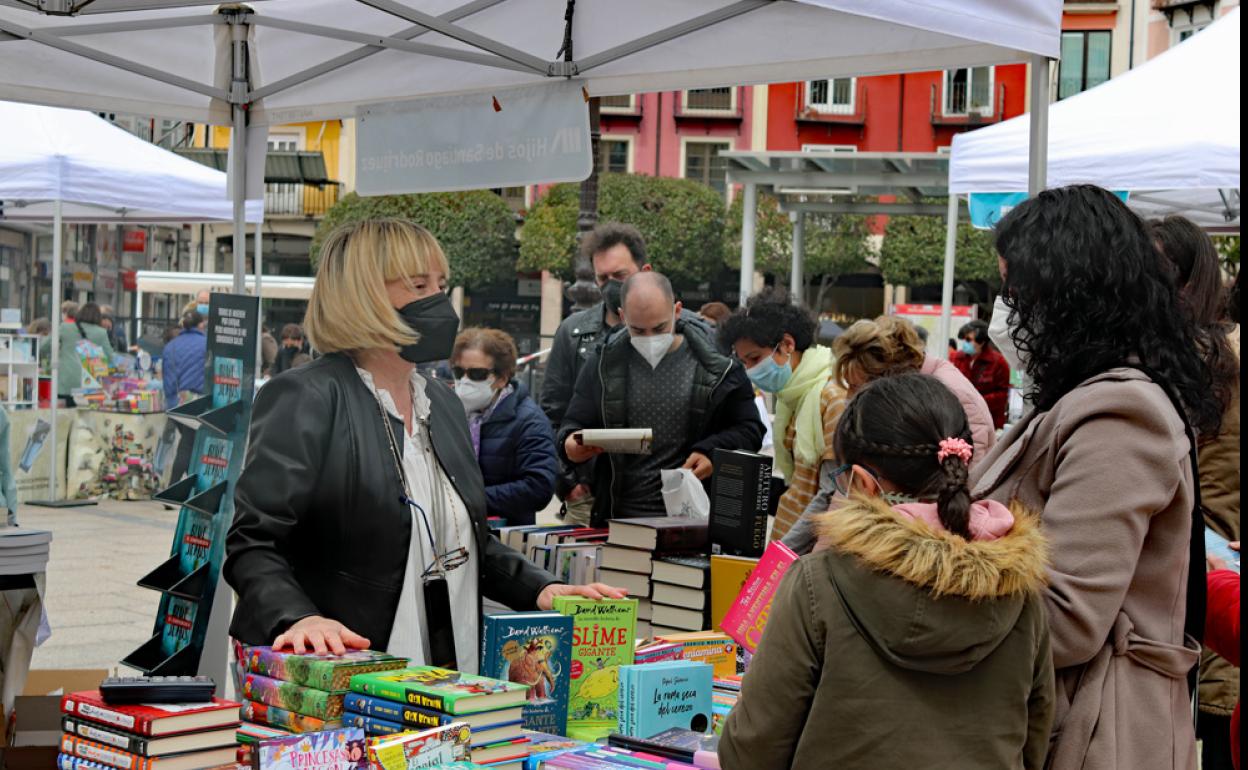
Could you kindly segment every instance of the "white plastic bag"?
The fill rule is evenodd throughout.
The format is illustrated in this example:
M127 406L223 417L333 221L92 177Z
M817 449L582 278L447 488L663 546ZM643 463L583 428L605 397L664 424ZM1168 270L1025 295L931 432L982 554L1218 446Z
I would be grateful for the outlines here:
M709 499L702 484L689 469L661 470L662 496L668 516L691 518L705 520L709 519Z

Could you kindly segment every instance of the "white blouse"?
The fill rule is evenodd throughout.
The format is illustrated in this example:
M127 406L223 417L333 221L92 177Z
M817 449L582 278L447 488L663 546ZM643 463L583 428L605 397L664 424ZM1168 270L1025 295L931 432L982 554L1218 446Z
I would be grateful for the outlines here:
M414 432L403 431L404 443L400 448L408 498L419 504L433 529L433 538L441 554L465 546L469 555L468 562L446 573L451 608L455 618L454 637L459 671L476 674L479 666L478 561L473 525L466 507L434 455L429 432L430 402L425 392L426 380L414 370L411 377ZM408 561L387 652L411 659L413 665L426 664L428 650L422 574L435 560L425 519L414 509L409 509L412 519ZM401 418L395 403L388 390L377 388L370 372L357 367L358 374L392 417ZM434 502L435 490L442 498Z

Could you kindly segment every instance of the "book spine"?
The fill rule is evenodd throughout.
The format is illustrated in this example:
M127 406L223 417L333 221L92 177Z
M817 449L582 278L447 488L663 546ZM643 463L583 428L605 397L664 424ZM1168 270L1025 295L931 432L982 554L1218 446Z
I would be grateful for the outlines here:
M430 695L413 690L400 683L368 680L353 680L352 687L362 693L380 698L418 706L439 711L446 711L446 706L451 705L446 699L439 695Z
M137 736L133 736L96 726L73 717L65 716L62 721L63 730L71 735L83 738L139 755L147 756L149 743L147 739Z
M243 720L281 729L295 733L320 732L340 726L338 720L327 721L295 713L290 711L245 699L241 712Z
M797 558L795 553L777 541L769 545L755 570L751 574L737 598L725 616L722 625L724 631L749 652L753 653L756 649L769 615L770 606L780 582L788 568Z
M151 761L128 752L69 735L62 737L61 751L79 758L102 763L123 770L151 770Z
M93 704L74 699L67 695L62 699L62 711L67 714L71 714L106 724L118 727L124 730L142 735L150 735L150 721L146 717L128 714Z
M670 553L684 551L700 551L706 547L708 534L707 526L695 524L686 526L661 528L656 531L656 552L665 552Z

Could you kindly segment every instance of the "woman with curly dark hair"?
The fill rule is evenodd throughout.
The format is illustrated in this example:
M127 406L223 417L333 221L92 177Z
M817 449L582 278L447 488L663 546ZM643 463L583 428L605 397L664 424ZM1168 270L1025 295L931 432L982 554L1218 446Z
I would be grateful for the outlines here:
M1226 291L1216 247L1204 230L1184 217L1174 215L1148 223L1161 252L1172 263L1182 309L1202 332L1201 349L1214 375L1213 394L1223 408L1222 430L1216 435L1201 435L1198 451L1201 499L1205 525L1230 541L1240 541L1239 328L1226 315ZM1207 650L1202 654L1197 732L1201 741L1202 769L1215 770L1232 768L1231 718L1238 701L1240 675L1236 667Z
M1203 569L1191 553L1203 553L1203 538L1193 544L1193 512L1197 493L1187 423L1203 434L1216 434L1221 417L1208 366L1198 350L1200 330L1181 310L1176 287L1145 223L1109 191L1084 185L1046 191L1016 207L998 225L996 234L1010 342L1030 380L1034 410L1006 435L975 472L973 494L1039 510L1053 553L1046 592L1057 686L1056 718L1050 760L1052 769L1190 770L1197 764L1187 676L1198 661L1197 628L1203 628L1203 580L1189 581L1189 572Z

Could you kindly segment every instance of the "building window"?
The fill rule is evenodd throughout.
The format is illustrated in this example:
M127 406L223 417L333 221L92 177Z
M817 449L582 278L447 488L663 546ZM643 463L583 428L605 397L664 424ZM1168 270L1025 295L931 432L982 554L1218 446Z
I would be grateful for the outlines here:
M685 144L685 153L684 174L685 178L701 182L713 188L722 195L726 195L727 188L726 175L726 161L719 156L721 152L729 149L730 144L719 142L700 142L690 141Z
M629 173L630 140L626 139L606 138L600 138L599 147L599 167L602 172L615 173Z
M718 87L720 88L690 89L683 92L683 106L685 110L696 112L733 112L736 107L736 89L732 87Z
M946 71L944 79L944 115L991 115L993 111L993 71L991 66L985 66Z
M1072 96L1107 81L1110 77L1111 31L1068 31L1061 34L1061 59L1059 67L1058 100Z
M601 111L611 113L632 113L635 109L635 95L599 96L599 106Z
M854 113L856 80L852 78L839 78L835 79L813 80L807 82L807 106L812 110L820 113L849 115Z
M295 134L289 134L271 133L267 139L267 146L269 151L291 152L298 151L299 147L299 135Z

